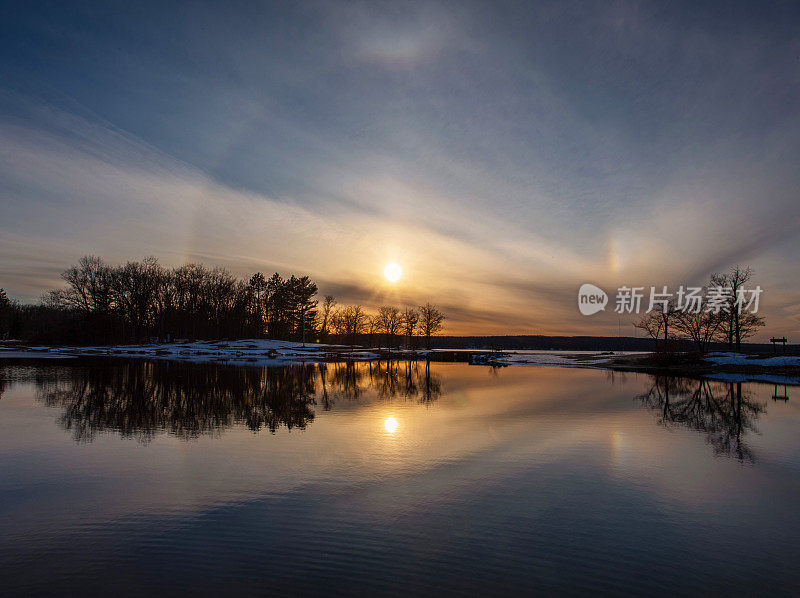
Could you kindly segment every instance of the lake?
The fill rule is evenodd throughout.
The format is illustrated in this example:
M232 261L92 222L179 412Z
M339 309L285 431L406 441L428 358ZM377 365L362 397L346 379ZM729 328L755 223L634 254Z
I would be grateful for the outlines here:
M0 362L0 590L3 595L192 593L411 595L626 594L673 595L794 594L800 593L800 389L615 373L600 370L515 366L504 368L437 363L353 363L264 368L138 360L67 359Z

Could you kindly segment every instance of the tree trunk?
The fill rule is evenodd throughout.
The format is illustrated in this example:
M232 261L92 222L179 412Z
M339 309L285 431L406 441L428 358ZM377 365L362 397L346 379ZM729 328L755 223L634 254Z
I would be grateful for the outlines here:
M741 331L738 311L734 311L734 326L735 332L736 352L740 352L741 338Z

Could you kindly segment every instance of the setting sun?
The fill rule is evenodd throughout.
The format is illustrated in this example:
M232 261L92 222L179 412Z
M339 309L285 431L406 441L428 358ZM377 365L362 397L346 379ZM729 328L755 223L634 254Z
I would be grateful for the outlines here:
M394 262L391 262L385 266L384 271L384 275L387 280L392 283L397 282L401 278L402 274L402 269L400 265Z

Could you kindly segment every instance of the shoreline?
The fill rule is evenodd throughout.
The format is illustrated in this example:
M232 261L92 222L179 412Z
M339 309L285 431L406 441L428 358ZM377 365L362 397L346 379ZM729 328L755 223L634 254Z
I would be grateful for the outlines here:
M784 356L751 356L729 352L714 352L704 356L692 355L676 355L666 359L654 353L636 356L620 356L606 363L604 369L621 372L646 373L653 375L701 378L732 382L762 382L781 385L800 385L800 358Z
M368 362L375 361L424 361L440 363L462 363L495 367L519 366L580 368L668 376L695 377L734 382L752 381L783 385L800 385L800 356L755 355L715 352L703 356L695 354L663 354L639 352L514 350L431 349L390 349L385 347L367 348L359 346L316 344L258 339L231 341L205 341L103 346L57 346L27 345L14 341L0 342L0 359L63 359L87 357L108 357L170 360L186 363L214 363L224 365L259 366L282 366L303 363Z

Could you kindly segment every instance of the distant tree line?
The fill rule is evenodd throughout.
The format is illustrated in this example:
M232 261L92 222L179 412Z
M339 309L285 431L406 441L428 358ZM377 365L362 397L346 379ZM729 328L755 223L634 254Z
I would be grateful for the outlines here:
M318 286L307 276L282 277L278 272L269 277L259 272L244 281L223 268L192 264L171 268L163 267L154 256L113 266L95 256L86 256L61 274L65 287L48 292L37 305L22 305L13 301L0 288L0 338L19 338L41 342L86 343L146 342L152 340L262 338L313 342L326 341L333 335L353 340L369 330L382 333L388 346L397 346L402 335L408 346L414 346L414 336L424 336L429 347L431 337L442 329L445 317L435 305L427 304L418 310L384 306L375 314L370 314L360 305L338 306L333 296L325 296L321 305L317 299Z
M390 349L399 347L403 343L407 348L414 349L417 337L424 338L426 348L430 349L432 337L443 329L446 317L438 307L429 303L416 309L406 308L402 311L394 306L381 306L377 313L369 314L359 305L348 305L337 309L333 307L334 299L328 296L325 300L324 306L331 305L331 310L323 336L332 333L350 344L355 344L359 335L369 334L369 344L373 346L381 342Z
M706 353L713 342L726 343L730 349L741 350L741 342L754 335L765 323L764 318L754 313L743 310L737 299L753 276L753 269L735 266L725 273L716 273L711 276L707 287L725 289L727 294L721 306L717 309L704 309L693 310L679 309L673 300L641 317L634 325L656 341L657 347L662 350L669 350L677 345L676 341L690 342L700 353Z

